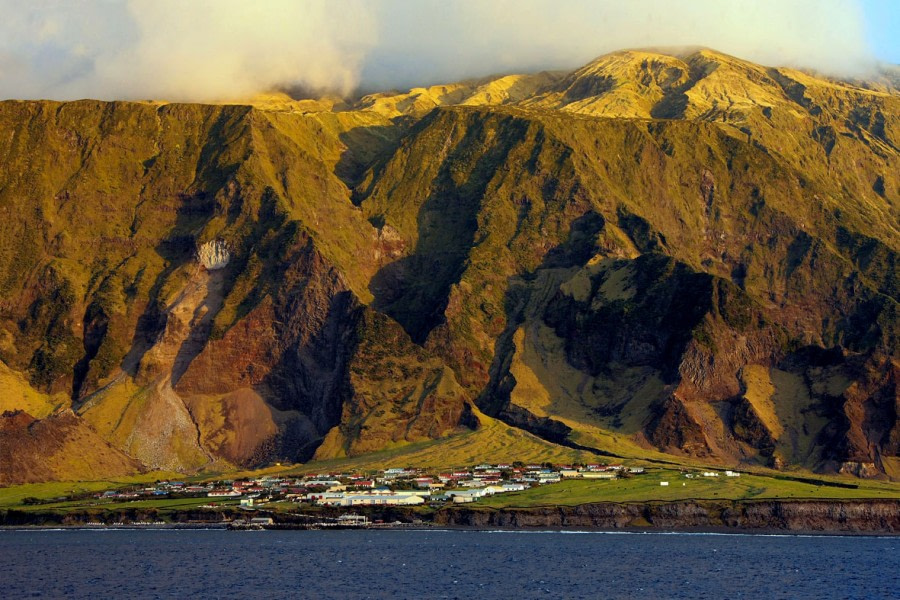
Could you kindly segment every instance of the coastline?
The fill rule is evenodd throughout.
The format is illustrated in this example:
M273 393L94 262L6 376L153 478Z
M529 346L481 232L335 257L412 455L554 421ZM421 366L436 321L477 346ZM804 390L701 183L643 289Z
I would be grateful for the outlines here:
M601 503L567 506L491 509L487 507L462 507L436 514L437 522L446 525L525 528L546 527L563 529L584 527L613 530L662 530L728 532L803 532L900 534L900 500L743 500L737 501L694 500L688 501L631 503Z
M481 531L563 531L682 533L717 533L773 535L863 535L900 536L900 500L793 500L742 500L736 501L702 500L663 502L591 503L572 506L542 506L515 508L496 508L475 505L445 507L429 513L393 507L366 507L354 511L384 522L366 530L447 529ZM103 512L63 513L48 511L25 511L9 509L0 511L0 530L22 529L146 530L225 529L232 520L249 516L240 510L184 511L166 515L170 522L160 522L160 515L147 511L119 510ZM308 513L258 511L251 515L271 517L274 522L270 529L302 529L295 526L310 517Z

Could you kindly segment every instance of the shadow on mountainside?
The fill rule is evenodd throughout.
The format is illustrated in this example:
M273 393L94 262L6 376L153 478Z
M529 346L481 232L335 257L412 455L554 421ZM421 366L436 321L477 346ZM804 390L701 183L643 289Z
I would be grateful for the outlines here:
M548 252L540 266L527 275L510 277L506 296L504 301L507 326L496 342L493 362L489 370L490 380L475 403L487 414L549 441L565 446L600 454L608 453L572 442L569 438L572 428L551 417L538 417L526 410L511 405L510 400L516 381L510 370L515 352L514 334L526 320L534 318L540 319L546 305L552 298L545 295L558 287L562 281L560 275L570 268L583 266L597 251L596 240L605 225L605 219L598 213L590 211L573 221L566 241ZM544 274L550 282L536 288L535 283Z
M507 326L496 342L489 383L477 400L478 406L486 413L555 443L598 452L599 450L573 443L570 438L571 427L552 417L542 417L511 403L511 394L517 383L511 369L516 349L514 335L523 325L540 323L552 328L563 343L564 359L573 369L592 377L613 375L608 371L612 364L655 369L666 384L677 379L678 366L694 330L711 308L713 277L697 272L658 252L658 242L642 221L620 214L619 223L635 245L646 247L646 253L634 259L613 260L610 273L630 269L629 283L637 289L632 300L610 299L598 305L594 302L607 275L591 276L587 296L578 300L560 291L560 286L572 276L573 269L585 267L592 258L603 253L596 240L607 224L601 214L591 211L573 221L567 241L549 251L540 266L527 275L510 277L505 302ZM616 414L621 406L600 406L585 409Z
M417 215L418 239L413 253L381 268L371 280L369 288L374 297L373 308L387 314L401 324L415 343L422 344L433 329L444 321L451 286L458 282L465 269L469 253L475 242L479 212L489 184L498 167L514 146L525 138L527 123L514 123L511 129L478 156L464 181L458 182L458 170L469 148L484 145L485 133L483 124L472 125L442 163L428 196L421 205Z
M200 229L213 218L216 204L215 199L211 194L202 191L191 195L181 194L181 203L177 211L175 223L166 236L157 245L155 250L164 260L166 266L157 276L149 291L147 307L137 322L130 349L121 363L122 370L132 377L136 376L142 357L157 341L165 329L166 321L166 306L162 305L161 291L167 280L177 271L194 259L196 247L196 239L192 232Z
M334 167L334 173L352 192L351 200L358 205L360 200L356 188L364 179L368 171L378 163L390 157L398 146L401 138L410 126L407 118L399 118L394 121L395 125L383 125L361 126L355 127L339 135L339 139L346 147L339 160Z

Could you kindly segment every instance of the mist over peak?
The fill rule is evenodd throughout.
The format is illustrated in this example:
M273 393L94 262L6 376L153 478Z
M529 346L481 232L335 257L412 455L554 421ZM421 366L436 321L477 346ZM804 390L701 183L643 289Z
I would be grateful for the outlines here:
M561 4L544 0L497 0L487 3L425 0L412 3L399 0L333 2L272 0L260 5L232 0L179 2L175 0L134 0L70 3L49 0L32 3L0 0L4 20L0 27L0 98L79 98L208 101L244 98L273 89L327 90L345 94L360 88L369 90L424 85L500 73L576 68L600 55L623 48L687 46L705 46L763 64L803 67L841 76L861 76L875 68L859 3L834 0L760 0L740 2L640 0L626 2L575 0Z

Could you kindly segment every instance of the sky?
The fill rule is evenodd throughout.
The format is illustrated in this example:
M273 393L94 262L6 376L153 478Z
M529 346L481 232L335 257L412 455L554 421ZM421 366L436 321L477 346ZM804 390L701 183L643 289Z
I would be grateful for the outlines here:
M98 99L154 99L200 101L240 99L275 89L301 88L350 94L360 90L405 88L500 73L576 68L600 55L623 48L683 46L705 46L768 65L810 68L834 75L865 76L880 62L900 63L900 0L262 0L0 0L0 98Z
M900 0L867 0L860 3L864 18L864 22L867 39L874 56L883 61L896 65L900 64Z

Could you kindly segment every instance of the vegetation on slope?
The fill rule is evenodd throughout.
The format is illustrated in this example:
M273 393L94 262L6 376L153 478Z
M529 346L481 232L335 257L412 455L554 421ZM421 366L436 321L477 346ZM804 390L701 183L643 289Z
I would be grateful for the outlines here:
M0 215L0 330L2 409L21 409L51 424L51 413L71 406L75 427L91 431L128 459L114 468L208 470L360 455L385 449L424 448L435 439L486 439L545 440L552 453L601 451L628 457L664 457L895 476L899 451L897 254L900 250L900 98L889 85L861 86L753 64L706 49L675 56L633 51L609 54L568 75L511 76L366 97L356 103L269 98L255 107L83 102L5 102L0 105ZM225 268L207 272L194 261L197 246L215 239L227 243L232 255ZM28 435L22 418L14 435Z

